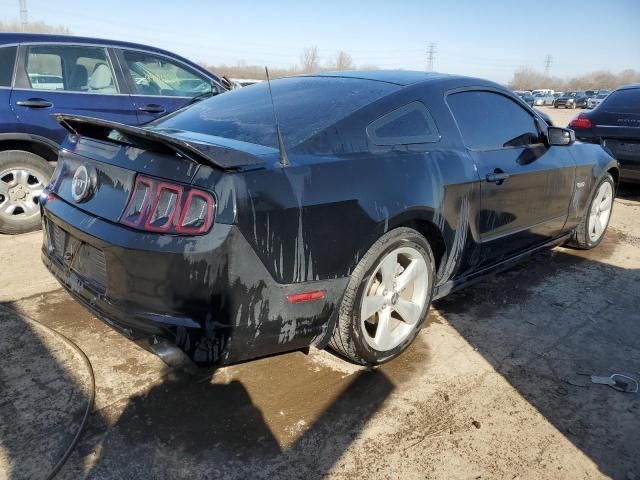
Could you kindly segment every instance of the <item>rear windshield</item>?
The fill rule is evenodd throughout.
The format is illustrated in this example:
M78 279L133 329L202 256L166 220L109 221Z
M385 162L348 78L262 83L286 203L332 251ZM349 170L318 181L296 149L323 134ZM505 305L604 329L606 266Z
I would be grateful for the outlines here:
M610 94L603 103L603 109L610 112L623 113L633 113L640 114L640 88L635 88L631 89L619 90Z
M272 81L273 96L284 142L287 147L295 147L319 132L361 108L401 88L397 85L381 82L349 78L321 77L294 77ZM156 129L176 129L223 137L273 147L278 145L267 81L258 84L231 91L198 103L189 108L164 117L146 126Z

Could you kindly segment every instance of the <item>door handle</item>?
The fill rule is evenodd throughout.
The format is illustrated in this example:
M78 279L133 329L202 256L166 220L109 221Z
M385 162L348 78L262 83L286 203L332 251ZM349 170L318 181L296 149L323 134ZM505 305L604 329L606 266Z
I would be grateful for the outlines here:
M143 106L138 108L138 110L143 112L150 113L164 113L166 109L159 105L155 104L148 104L150 105Z
M496 183L497 185L501 185L504 181L506 179L510 177L510 174L506 173L500 169L495 169L494 173L490 173L486 175L486 181L492 183Z
M27 100L16 101L16 105L24 107L33 108L48 108L53 106L52 103L42 99L29 99Z

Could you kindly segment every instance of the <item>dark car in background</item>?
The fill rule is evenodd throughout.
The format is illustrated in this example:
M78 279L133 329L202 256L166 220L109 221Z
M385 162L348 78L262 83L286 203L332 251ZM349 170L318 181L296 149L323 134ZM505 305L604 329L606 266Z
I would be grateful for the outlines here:
M584 99L586 103L586 95L584 92L576 91L568 91L570 92L565 92L554 101L554 108L570 108L574 109L577 108L579 99Z
M358 364L378 364L396 357L413 341L424 321L431 301L541 249L567 242L584 249L600 244L610 217L619 166L600 146L574 142L573 131L551 126L507 89L487 80L422 72L394 71L350 71L286 78L272 82L273 99L280 125L276 126L267 82L214 97L140 127L70 115L57 117L70 132L50 185L41 196L45 230L42 258L47 267L73 297L114 328L174 364L188 358L199 364L228 363L291 350L328 345Z
M587 92L586 91L584 95L577 98L576 99L576 103L575 101L576 108L586 109L588 100L590 98Z
M526 104L532 107L533 107L534 103L534 97L530 93L524 92L515 92L517 96L521 98Z
M185 58L157 48L125 42L68 36L0 33L0 233L20 233L40 228L38 199L53 170L51 163L56 161L66 132L52 117L52 113L81 114L133 125L142 124L183 106L199 95L216 94L224 91L218 77Z
M581 113L572 120L568 127L574 130L577 138L582 141L601 144L607 150L621 163L621 178L627 181L640 182L640 83L621 87L605 97L597 108L590 112Z

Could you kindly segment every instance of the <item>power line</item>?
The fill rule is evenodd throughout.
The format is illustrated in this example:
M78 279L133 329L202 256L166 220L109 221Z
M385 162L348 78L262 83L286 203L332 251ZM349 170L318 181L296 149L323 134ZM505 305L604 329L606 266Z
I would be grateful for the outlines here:
M26 0L19 0L20 18L22 26L26 26L28 22L28 13Z
M434 64L435 60L435 55L437 52L436 48L437 44L433 42L429 44L427 52L427 71L433 71Z
M548 76L550 72L550 67L553 61L553 57L551 55L547 55L545 61L545 68L544 73L545 71L545 76Z

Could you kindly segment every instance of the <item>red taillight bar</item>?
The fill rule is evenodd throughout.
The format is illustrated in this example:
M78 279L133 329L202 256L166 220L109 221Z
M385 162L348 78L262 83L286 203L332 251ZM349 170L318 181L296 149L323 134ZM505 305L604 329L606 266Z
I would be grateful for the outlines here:
M208 231L211 225L213 218L213 211L214 203L213 198L210 194L196 190L191 190L188 194L176 227L176 231L180 233L196 234ZM187 227L183 226L184 219L193 198L194 197L200 197L207 203L207 214L205 222L201 227Z
M165 183L157 183L156 192L154 196L154 201L145 222L144 227L145 230L159 232L165 232L173 227L173 221L180 204L183 191L183 187ZM151 220L155 211L156 210L163 191L171 191L175 192L177 197L171 213L166 223L160 226L155 226L151 224Z
M207 192L181 185L153 179L139 174L124 211L120 219L120 223L144 231L194 235L206 233L212 226L215 215L215 201L213 196ZM169 206L162 218L167 218L163 223L154 225L152 220L162 198L168 191L175 195L175 200ZM194 199L207 204L205 209L200 208L200 213L194 218L198 221L196 227L184 225L185 218ZM142 188L146 188L143 199L138 198ZM136 206L142 201L139 210ZM193 218L189 221L193 224ZM200 205L196 204L195 209Z
M138 227L142 222L145 217L145 211L148 207L154 192L154 182L150 179L140 176L139 175L136 179L135 185L128 203L125 209L125 214L129 211L131 204L134 200L135 196L141 185L147 185L148 191L143 201L143 203L140 209L140 213L137 218L133 220L129 220L123 217L120 222L133 227Z

